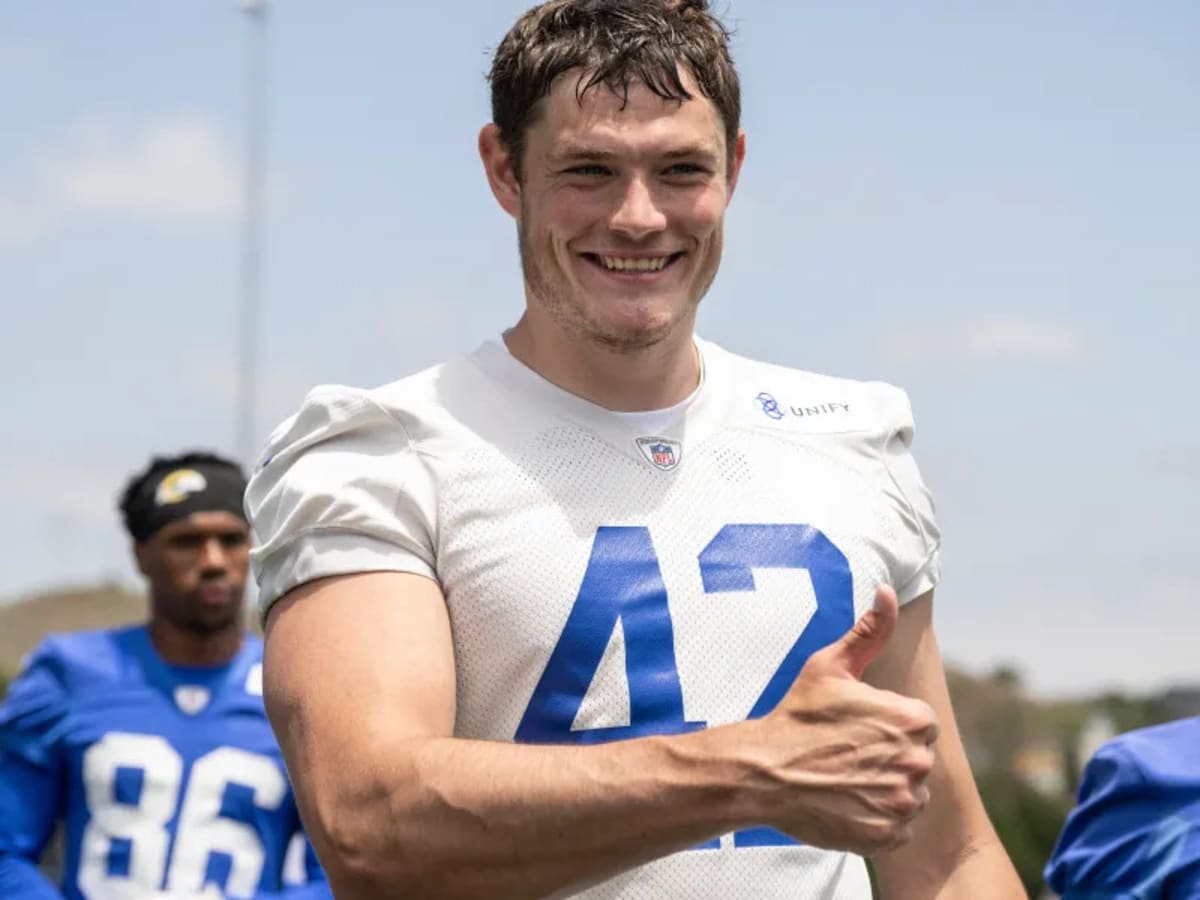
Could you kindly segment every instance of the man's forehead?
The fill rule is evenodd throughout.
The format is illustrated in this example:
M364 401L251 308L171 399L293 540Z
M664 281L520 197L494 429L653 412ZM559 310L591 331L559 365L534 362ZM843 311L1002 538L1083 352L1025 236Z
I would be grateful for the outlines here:
M560 79L545 102L546 106L538 124L548 140L550 153L556 156L569 155L583 149L600 150L607 140L623 143L630 138L668 150L683 146L687 149L719 153L723 145L724 128L717 107L692 85L688 85L693 99L682 101L658 95L640 82L630 83L627 95L621 89L598 83L579 95L576 79Z
M160 533L167 537L197 534L247 532L249 527L245 521L237 516L225 511L198 511L164 525Z

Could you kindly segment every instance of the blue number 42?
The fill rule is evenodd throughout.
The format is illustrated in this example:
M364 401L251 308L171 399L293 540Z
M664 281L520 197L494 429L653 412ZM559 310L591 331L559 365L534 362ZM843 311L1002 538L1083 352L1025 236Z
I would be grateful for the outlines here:
M705 727L705 722L685 719L668 598L648 528L642 527L602 527L597 530L589 562L571 612L515 734L517 741L535 743L596 743L651 734L681 733ZM705 594L755 591L754 568L804 569L810 573L818 607L747 714L750 719L764 715L777 705L809 657L817 650L841 637L854 625L852 577L846 556L818 530L806 525L738 524L724 526L697 557ZM576 731L571 729L618 621L623 629L630 708L630 725ZM735 834L735 847L796 843L773 829L755 828ZM717 847L717 840L702 846Z

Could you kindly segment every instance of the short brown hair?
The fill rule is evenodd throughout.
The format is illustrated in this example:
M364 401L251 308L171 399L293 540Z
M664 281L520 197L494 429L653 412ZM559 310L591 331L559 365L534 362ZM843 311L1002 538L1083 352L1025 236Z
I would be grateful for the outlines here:
M582 70L576 89L578 99L597 85L605 85L627 101L631 83L639 82L664 99L683 101L693 99L680 78L680 65L690 73L703 95L713 102L723 119L727 148L732 148L737 140L741 111L739 79L728 48L729 31L709 10L708 0L550 0L522 14L495 51L490 74L493 122L499 127L501 140L513 155L519 175L526 131L537 117L539 103L550 93L556 79L569 70Z

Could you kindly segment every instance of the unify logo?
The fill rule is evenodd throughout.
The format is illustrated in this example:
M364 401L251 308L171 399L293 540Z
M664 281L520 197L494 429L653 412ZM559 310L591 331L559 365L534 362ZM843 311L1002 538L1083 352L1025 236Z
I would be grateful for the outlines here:
M763 413L771 419L778 420L784 418L784 414L781 409L776 399L770 393L762 392L756 398L762 409Z
M778 421L789 415L799 418L839 413L847 413L851 410L849 404L838 402L827 402L809 406L790 405L786 410L782 408L774 396L767 392L761 392L755 398L765 416L773 420Z

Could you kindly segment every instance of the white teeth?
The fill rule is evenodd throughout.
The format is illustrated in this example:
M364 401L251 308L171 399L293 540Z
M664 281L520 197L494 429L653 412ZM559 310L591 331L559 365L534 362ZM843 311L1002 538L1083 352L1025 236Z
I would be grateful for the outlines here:
M665 267L670 260L670 256L651 258L630 258L606 256L599 257L604 267L611 270L648 272L659 271Z

